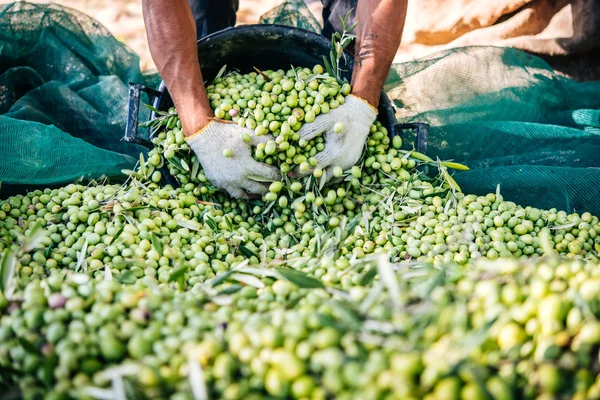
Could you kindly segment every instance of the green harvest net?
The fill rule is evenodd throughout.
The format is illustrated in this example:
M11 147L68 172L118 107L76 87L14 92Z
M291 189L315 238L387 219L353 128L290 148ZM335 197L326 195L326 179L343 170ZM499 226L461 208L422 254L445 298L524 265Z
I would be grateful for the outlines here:
M505 198L524 205L600 213L600 82L578 83L555 74L543 60L520 51L506 48L474 47L445 51L417 61L393 65L385 89L395 104L399 122L423 122L430 124L427 155L470 165L471 170L456 173L456 178L464 192L482 194L496 191L498 185ZM114 38L97 22L79 13L58 6L17 3L0 8L0 179L3 183L27 187L65 183L82 176L117 175L122 168L131 168L141 148L121 141L126 123L127 82L153 84L139 72L139 59ZM283 24L319 31L319 25L301 0L290 0L264 17L263 22Z
M118 175L122 168L132 168L142 148L121 141L126 123L128 81L145 82L139 68L139 58L118 41L102 26L91 18L73 10L55 5L42 5L21 2L0 6L0 178L5 190L16 185L49 185L68 182L82 176L92 177Z
M600 82L577 82L554 73L547 63L541 59L516 49L492 47L467 47L440 52L420 60L393 65L384 89L395 104L399 123L422 122L430 125L427 143L427 155L435 159L451 160L468 165L472 170L457 172L455 178L465 193L485 194L499 190L504 197L520 204L582 212L590 211L600 215ZM306 8L302 0L289 0L269 14L268 22L296 26L311 25L313 17L305 18ZM303 11L292 18L290 14L295 8ZM415 139L407 136L405 142Z

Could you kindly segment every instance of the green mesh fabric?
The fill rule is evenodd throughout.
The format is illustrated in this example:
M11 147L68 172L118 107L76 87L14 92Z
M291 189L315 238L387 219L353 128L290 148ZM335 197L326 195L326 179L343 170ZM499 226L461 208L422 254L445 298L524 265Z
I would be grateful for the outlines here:
M431 158L449 159L468 165L472 170L459 172L454 176L464 192L479 194L494 192L498 185L505 198L521 204L547 208L556 207L563 210L600 213L600 110L600 82L577 82L558 75L541 59L515 49L490 47L470 47L445 51L417 61L394 65L388 77L385 89L395 103L399 122L423 122L431 125L428 140L427 153Z
M320 33L322 28L319 23L310 11L303 0L287 0L279 6L262 15L260 19L260 23L267 24L275 24L291 26L300 28L317 33Z
M0 115L0 181L5 185L47 185L67 182L82 176L119 175L121 169L133 167L141 148L122 141L127 115L128 82L146 82L151 85L156 85L156 76L144 77L139 70L139 58L111 35L103 26L89 17L74 10L52 4L42 5L19 2L0 6Z

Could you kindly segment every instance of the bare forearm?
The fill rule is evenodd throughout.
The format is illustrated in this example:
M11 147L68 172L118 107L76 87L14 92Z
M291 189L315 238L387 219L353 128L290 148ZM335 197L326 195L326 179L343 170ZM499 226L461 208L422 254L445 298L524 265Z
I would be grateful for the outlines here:
M195 24L187 0L143 0L143 12L151 54L159 73L165 82L180 116L185 136L189 136L203 127L208 123L212 113L200 69L197 52Z
M366 100L372 105L377 106L382 89L395 55L399 47L406 18L408 0L358 0L356 19L358 23L356 30L357 34L357 43L355 57L355 65L352 79L353 93Z

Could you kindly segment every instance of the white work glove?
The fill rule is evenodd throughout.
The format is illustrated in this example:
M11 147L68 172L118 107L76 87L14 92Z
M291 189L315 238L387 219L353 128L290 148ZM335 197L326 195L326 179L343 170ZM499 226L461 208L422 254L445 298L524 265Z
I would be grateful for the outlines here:
M252 130L240 127L235 124L212 121L201 130L186 139L188 144L197 156L204 170L205 175L215 187L226 190L233 198L247 198L247 192L262 195L268 192L267 187L248 177L253 175L272 180L281 180L278 168L253 160L251 146L272 139L271 135L257 136ZM249 143L242 141L241 136L244 132L250 135L251 139ZM223 152L227 149L231 150L231 157L226 157Z
M326 114L319 115L314 122L305 124L298 132L302 139L309 140L319 135L324 134L325 145L324 150L316 154L317 166L325 170L328 181L333 175L332 169L337 165L345 171L355 165L360 158L371 127L375 121L378 113L376 109L366 101L354 95L348 95L345 100L344 104ZM334 126L340 122L343 126L341 132L335 132ZM298 175L305 175L309 173L306 172Z

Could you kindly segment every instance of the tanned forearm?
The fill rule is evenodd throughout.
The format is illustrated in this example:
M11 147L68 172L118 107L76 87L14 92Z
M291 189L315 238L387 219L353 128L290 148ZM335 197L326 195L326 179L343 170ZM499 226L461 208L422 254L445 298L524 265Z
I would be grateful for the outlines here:
M189 7L188 0L143 0L143 12L149 45L152 57L159 73L166 84L181 119L184 135L189 136L205 126L213 115L204 85L198 59L195 24Z
M358 0L356 19L358 23L356 30L357 38L355 57L355 65L352 78L353 94L365 99L372 105L377 106L382 89L392 63L400 44L406 17L408 0Z

